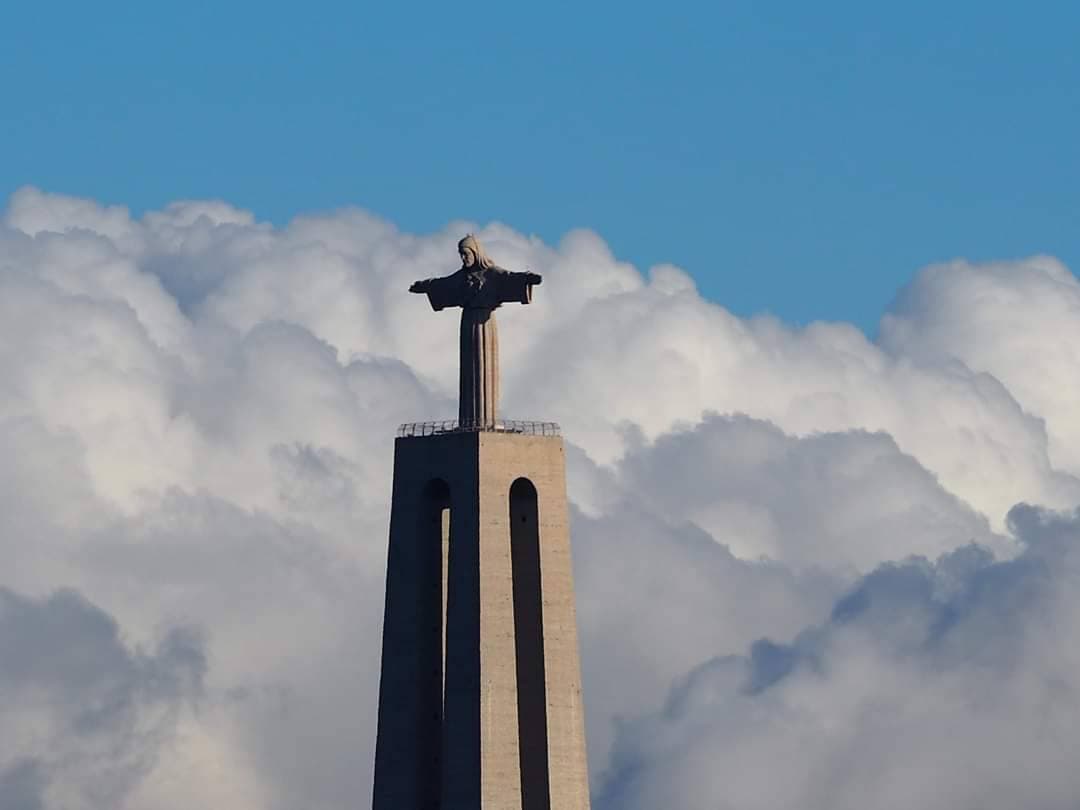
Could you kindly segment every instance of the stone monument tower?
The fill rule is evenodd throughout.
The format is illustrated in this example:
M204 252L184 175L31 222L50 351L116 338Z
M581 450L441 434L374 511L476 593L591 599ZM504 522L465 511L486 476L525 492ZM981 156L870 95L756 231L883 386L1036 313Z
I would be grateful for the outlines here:
M396 439L374 783L373 810L589 810L583 711L569 540L563 443L555 424L498 420L498 353L494 310L504 302L528 303L540 275L506 271L494 265L471 234L458 243L463 267L449 276L416 282L409 291L427 294L433 308L461 307L459 420L454 422L403 425Z

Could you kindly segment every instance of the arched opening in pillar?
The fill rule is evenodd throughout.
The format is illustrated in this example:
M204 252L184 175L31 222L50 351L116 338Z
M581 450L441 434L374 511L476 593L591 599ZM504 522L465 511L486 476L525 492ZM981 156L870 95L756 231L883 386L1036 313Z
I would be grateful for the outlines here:
M420 684L417 737L419 748L417 782L421 786L420 808L433 810L439 806L442 763L442 727L444 718L446 581L450 523L451 495L449 485L443 479L433 479L424 486L417 512L418 528L416 535L417 573L417 625Z
M538 500L536 487L527 478L519 478L512 483L509 494L509 513L511 528L511 548L519 745L522 801L522 810L550 810L546 684L544 653L543 615Z

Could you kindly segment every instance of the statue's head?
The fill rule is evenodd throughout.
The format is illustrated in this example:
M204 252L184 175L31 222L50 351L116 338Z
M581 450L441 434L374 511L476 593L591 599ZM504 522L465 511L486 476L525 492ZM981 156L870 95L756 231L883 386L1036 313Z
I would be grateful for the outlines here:
M468 234L458 242L458 251L462 261L463 267L471 269L481 268L487 269L495 265L486 255L481 245L474 235Z

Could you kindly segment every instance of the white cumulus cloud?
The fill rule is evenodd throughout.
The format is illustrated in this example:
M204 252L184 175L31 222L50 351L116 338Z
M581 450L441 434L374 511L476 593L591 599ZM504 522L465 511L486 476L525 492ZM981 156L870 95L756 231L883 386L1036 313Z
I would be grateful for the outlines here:
M561 421L567 441L592 782L600 807L1065 807L1076 787L1067 759L1078 679L1066 639L1075 629L1075 514L1080 498L1080 430L1071 386L1080 321L1080 285L1055 259L935 266L918 273L884 318L878 343L845 323L793 328L771 318L740 318L700 296L686 272L664 264L645 273L617 259L597 234L576 230L553 246L498 224L458 223L418 236L359 209L308 215L276 228L222 201L182 201L136 218L123 208L26 188L9 198L0 227L0 804L17 808L350 808L370 796L393 433L397 422L452 417L456 409L456 317L406 293L410 281L454 270L456 239L473 229L499 264L544 275L533 305L500 309L505 414Z

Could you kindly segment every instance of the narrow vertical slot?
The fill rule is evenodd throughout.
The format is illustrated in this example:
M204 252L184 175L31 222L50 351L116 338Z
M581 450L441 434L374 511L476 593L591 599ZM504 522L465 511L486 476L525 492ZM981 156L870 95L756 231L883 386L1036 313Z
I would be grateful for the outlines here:
M546 684L544 653L543 612L537 491L529 479L519 478L511 485L509 499L517 693L518 724L522 803L522 810L550 810Z
M440 635L442 642L440 670L441 674L441 696L442 716L445 717L446 671L446 639L449 559L450 525L450 510L448 504L441 512L441 587L442 607L441 614Z
M420 641L417 653L421 660L417 700L419 709L417 716L419 726L416 730L419 755L416 763L421 809L434 810L440 806L444 707L445 613L446 550L450 508L450 491L446 481L434 478L424 489L421 507L418 511L419 527L416 550L420 564L417 592Z

